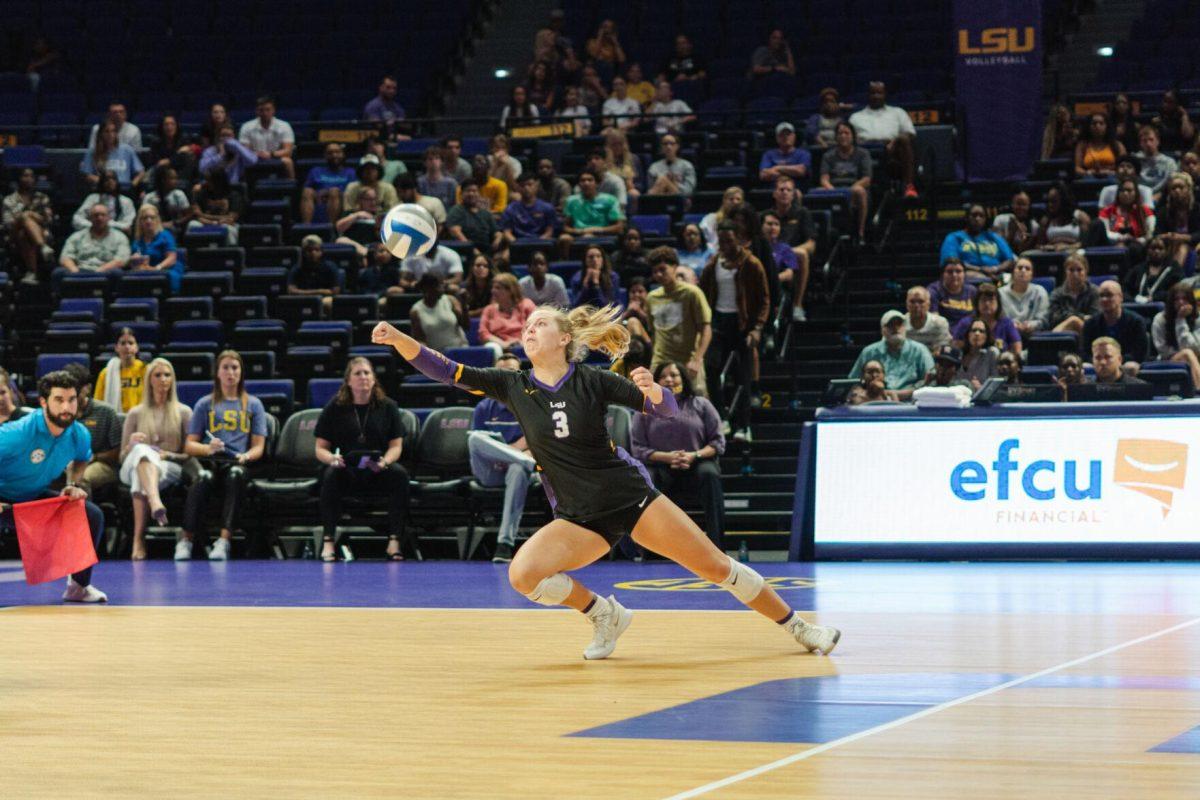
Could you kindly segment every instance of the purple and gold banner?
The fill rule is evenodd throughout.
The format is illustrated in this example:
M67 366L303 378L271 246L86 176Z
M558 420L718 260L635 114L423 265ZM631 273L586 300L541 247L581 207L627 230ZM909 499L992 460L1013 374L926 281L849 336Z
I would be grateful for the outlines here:
M968 181L1021 179L1027 177L1038 155L1043 124L1041 104L1043 58L1041 0L954 0L954 41L957 118L963 143L963 175Z

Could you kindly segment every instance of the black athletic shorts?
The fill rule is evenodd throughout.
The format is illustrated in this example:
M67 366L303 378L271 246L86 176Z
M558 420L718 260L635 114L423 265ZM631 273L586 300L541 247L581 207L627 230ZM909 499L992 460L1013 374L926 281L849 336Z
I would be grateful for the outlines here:
M570 520L575 524L592 531L604 538L611 548L615 545L627 534L631 533L642 515L652 502L658 498L661 493L650 487L645 498L639 503L624 507L584 522Z

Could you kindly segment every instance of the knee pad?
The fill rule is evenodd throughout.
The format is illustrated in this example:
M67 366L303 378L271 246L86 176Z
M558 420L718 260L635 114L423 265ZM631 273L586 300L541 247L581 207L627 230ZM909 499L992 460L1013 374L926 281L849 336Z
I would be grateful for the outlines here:
M546 578L542 579L536 587L526 597L536 603L549 606L561 605L569 595L573 587L573 582L570 577L562 573L557 573Z
M750 567L727 556L732 567L729 576L717 585L729 591L742 602L747 604L755 599L760 593L765 583L764 578Z

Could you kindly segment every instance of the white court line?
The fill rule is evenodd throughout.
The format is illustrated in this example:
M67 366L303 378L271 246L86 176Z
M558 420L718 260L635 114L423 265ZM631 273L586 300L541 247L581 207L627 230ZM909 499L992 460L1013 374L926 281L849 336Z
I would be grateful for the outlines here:
M823 744L705 785L670 796L665 800L683 800L700 796L711 792L821 754L833 749L932 715L945 710L1040 678L1058 671L1070 668L1142 643L1200 624L1200 617L1170 627L1099 651L984 690L933 706L908 716L850 735Z

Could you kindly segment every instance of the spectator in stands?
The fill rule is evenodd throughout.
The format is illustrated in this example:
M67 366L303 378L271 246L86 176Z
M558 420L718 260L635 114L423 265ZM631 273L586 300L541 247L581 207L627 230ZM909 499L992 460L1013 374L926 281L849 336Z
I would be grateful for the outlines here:
M726 219L731 218L733 212L745 202L745 192L740 186L731 185L724 190L720 207L715 212L710 212L700 219L699 227L709 249L715 249L717 240L717 230L720 223Z
M628 285L631 279L636 277L644 279L650 276L650 266L643 245L644 240L641 230L631 226L624 231L618 238L618 248L612 259L613 267L623 283Z
M238 526L241 505L247 483L246 466L263 458L268 427L265 409L261 401L246 391L243 359L236 351L226 350L218 354L212 393L201 398L196 404L189 425L185 451L188 455L209 460L207 468L189 488L183 535L176 548L175 560L189 560L192 556L193 537L203 531L200 520L215 483L223 495L223 507L220 517L220 538L213 544L208 557L215 562L229 559L232 533Z
M170 167L191 177L195 167L199 148L183 134L177 117L172 114L167 114L162 117L157 128L157 134L150 149L151 179L155 177L158 171Z
M9 374L0 368L0 425L16 421L22 418L26 413L22 408L24 400L16 389Z
M530 257L529 274L519 280L519 285L524 296L529 299L537 306L548 305L566 309L572 307L563 278L548 272L548 259L543 251L534 251Z
M112 124L117 134L118 141L136 151L141 150L143 146L141 131L137 126L128 121L128 114L126 106L117 100L109 104L106 116L101 122L93 125L89 134L88 149L91 150L95 148L100 133L106 124Z
M447 292L442 278L434 272L426 272L420 276L416 284L417 290L423 298L410 309L411 334L414 338L433 349L442 352L450 348L468 346L464 328L469 325L468 319L458 299Z
M737 354L736 381L743 386L751 386L752 364L750 352L760 345L764 328L769 318L770 300L768 281L763 264L739 242L737 226L733 220L724 220L718 228L718 253L706 266L700 278L700 287L712 311L712 345L706 352L705 366L708 382L708 394L720 411L723 418L727 416L721 383L721 372L730 354ZM746 402L738 407L729 426L739 440L750 441L749 421L750 407Z
M960 349L949 344L944 344L931 351L934 367L924 378L915 385L914 389L933 387L947 388L957 386L971 387L970 380L960 376L962 354Z
M404 428L399 408L380 388L370 360L362 356L349 359L345 372L343 384L318 417L315 430L315 457L323 466L320 482L320 502L323 531L322 562L335 562L339 548L344 545L337 532L345 497L361 498L368 496L387 498L388 560L403 560L401 546L409 503L409 474L399 462L404 444Z
M78 404L75 420L85 426L91 437L92 458L85 469L82 480L83 488L94 496L98 492L103 492L116 483L119 464L118 458L121 441L121 425L116 408L100 400L93 399L90 370L82 364L75 362L66 366L65 371L76 381Z
M1136 117L1132 110L1128 96L1124 93L1117 93L1111 106L1110 123L1113 129L1114 136L1123 146L1127 152L1133 152L1139 145L1138 125Z
M1192 287L1186 281L1175 285L1169 290L1164 310L1156 314L1151 324L1151 336L1156 351L1160 360L1187 364L1194 386L1200 386L1200 320Z
M1001 353L997 360L997 376L1003 378L1006 384L1011 385L1018 386L1022 384L1021 375L1021 363L1020 358L1013 353L1007 351Z
M174 167L166 166L155 169L153 177L153 190L145 196L143 202L152 206L158 210L164 228L174 233L182 233L193 216L192 204L183 190L178 188L178 174Z
M865 377L864 369L868 362L877 361L883 366L886 389L897 391L910 389L935 367L932 356L927 346L907 338L905 315L897 310L889 310L882 315L880 325L882 338L864 348L860 353L849 374L850 378Z
M160 492L184 480L185 467L195 463L183 450L192 414L191 409L178 401L175 370L168 360L157 357L146 368L147 389L141 402L128 411L120 438L119 475L121 483L129 487L132 495L133 521L132 560L138 561L146 558L145 532L151 518L160 526L167 524L167 512Z
M774 184L778 177L786 175L792 178L798 185L808 180L811 172L811 156L808 149L796 147L796 131L792 123L785 121L775 126L776 148L764 152L761 158L759 168L759 178L761 182Z
M623 209L626 205L628 198L626 184L622 177L614 172L609 172L604 151L597 149L592 149L588 155L586 168L596 173L601 179L599 189L600 194L610 194L617 198L618 203Z
M1009 211L996 215L992 224L992 231L1006 241L1015 255L1034 248L1040 228L1038 222L1032 215L1031 199L1028 193L1022 189L1014 193L1010 202Z
M590 109L599 109L609 94L594 65L590 63L583 67L580 82L580 99L583 104Z
M555 112L555 116L563 120L572 121L574 125L574 134L577 138L590 135L592 127L591 112L580 100L580 93L578 87L569 86L564 89L564 101L559 109Z
M469 318L473 319L481 316L484 310L492 301L492 290L494 277L497 273L495 268L490 259L482 254L475 254L471 259L471 269L460 289L459 298Z
M1048 323L1050 307L1048 294L1045 288L1033 282L1034 266L1028 258L1018 257L1013 268L1011 282L999 289L1000 304L1004 315L1011 320L1022 335L1027 336L1044 329Z
M868 90L868 106L851 115L849 122L855 129L859 142L865 145L884 144L887 164L897 173L904 183L904 196L908 198L916 197L914 144L916 132L910 117L904 109L886 104L886 85L881 81L871 81Z
M855 405L882 402L894 403L900 401L902 393L887 388L887 376L882 362L878 360L870 360L864 363L859 386L851 388L847 395L847 405ZM906 391L903 396L908 397L910 393Z
M676 134L668 133L661 137L661 150L663 158L651 164L648 170L648 195L659 195L668 194L690 197L696 189L696 173L695 168L690 161L679 157L679 140Z
M564 212L566 204L572 193L570 183L556 175L553 159L543 157L538 160L536 171L538 182L538 197L554 206L559 215Z
M28 61L23 70L29 78L32 90L36 92L40 86L41 76L47 73L54 74L59 73L62 62L60 52L49 41L45 36L35 36L30 43Z
M382 123L385 135L390 137L398 134L397 125L403 121L406 115L405 110L396 99L398 88L398 81L391 75L384 75L379 85L376 97L366 103L362 112L363 120Z
M1183 153L1181 160L1181 170L1191 178L1193 183L1193 192L1196 197L1197 204L1200 204L1200 152L1193 150Z
M490 211L484 207L478 181L470 176L460 186L462 203L451 208L447 216L447 231L452 239L471 243L478 252L489 255L500 249L503 243L503 235Z
M657 77L657 81L666 80L671 82L690 81L704 81L707 77L707 64L705 60L695 55L693 43L687 35L681 33L675 36L673 53L664 63Z
M1083 238L1091 223L1089 216L1083 211L1077 208L1075 198L1068 185L1062 181L1058 181L1048 188L1044 197L1045 213L1039 223L1039 230L1037 234L1037 250L1072 251L1081 247Z
M269 96L261 96L256 103L256 118L241 125L238 136L239 141L256 154L260 162L277 163L281 166L289 179L295 179L295 169L292 155L295 142L294 132L290 124L275 117L276 105L274 99Z
M997 374L997 364L1000 351L990 343L992 340L988 333L984 320L973 320L965 335L960 376L970 382L973 390L979 389L982 384Z
M636 197L641 195L636 183L640 178L640 160L635 157L630 150L627 135L621 130L610 128L604 131L604 140L605 168L608 174L615 175L625 183L625 197Z
M1165 239L1168 252L1175 262L1181 264L1186 263L1190 252L1200 240L1200 203L1196 199L1193 177L1185 172L1175 172L1168 181L1163 201L1156 211L1156 232Z
M529 102L546 112L553 111L556 107L556 80L552 66L547 61L538 60L531 63L524 86Z
M571 196L566 202L563 214L564 220L563 233L559 238L560 251L564 257L568 254L570 246L576 237L587 238L598 236L615 236L624 229L624 216L616 197L598 191L601 178L594 170L584 169L579 176L578 183L579 193Z
M204 149L217 143L221 137L221 132L224 127L228 126L232 128L232 121L228 115L226 107L218 102L211 105L208 117L200 128L199 143Z
M1156 199L1160 196L1169 178L1178 171L1178 164L1174 159L1162 153L1159 148L1160 144L1159 131L1152 125L1145 125L1139 131L1140 151L1135 154L1140 161L1139 184L1151 190Z
M473 157L472 162L473 171L472 176L477 185L480 194L490 212L498 219L508 205L508 187L506 183L490 174L490 164L486 156L481 154ZM462 203L462 184L461 181L456 198L458 202Z
M375 135L370 135L364 141L364 154L375 155L380 161L382 169L382 181L394 185L399 176L408 172L407 167L402 160L388 158L387 145L384 140Z
M651 420L647 415L634 415L631 432L631 454L648 467L656 489L678 500L681 496L697 496L704 509L704 527L706 534L719 548L722 544L724 531L724 500L719 462L725 450L725 439L717 410L709 400L695 393L694 384L683 364L676 362L663 362L654 369L655 381L676 396L680 411L671 419Z
M493 278L492 301L481 314L478 332L478 339L481 344L492 348L496 357L507 351L521 346L521 334L528 317L537 308L532 301L523 297L519 284L515 276L510 273L500 273Z
M255 152L235 138L232 123L227 123L218 128L216 142L205 149L200 157L199 170L204 177L214 168L221 169L226 175L230 183L241 183L246 168L258 162L258 156Z
M778 281L784 287L792 287L799 278L799 262L795 252L781 239L782 227L779 215L774 210L768 210L761 215L763 235L771 247L773 259ZM792 313L793 321L806 321L806 316L801 301L801 294L792 291L793 308Z
M456 251L439 243L425 255L414 254L407 257L400 264L401 284L408 288L416 287L420 278L427 274L432 274L444 281L449 292L456 293L462 281L464 273L462 258Z
M823 154L820 166L819 184L822 189L841 189L849 192L851 208L855 215L857 226L857 236L860 244L864 238L869 208L869 193L873 170L870 154L857 144L857 135L853 126L848 123L839 121L835 130L835 144Z
M104 533L104 516L102 511L88 499L87 490L78 485L93 451L85 427L75 424L77 400L75 380L65 370L46 373L38 382L38 394L41 410L0 427L0 502L3 506L5 530L14 530L12 504L58 495L83 503L93 544L98 548ZM63 599L70 602L94 603L107 601L106 595L90 585L91 567L69 577ZM49 486L66 472L67 484L60 492L54 492Z
M950 344L951 336L948 322L943 316L930 310L930 293L924 286L912 286L906 294L906 313L904 317L906 337L925 346L932 352L936 353L939 348Z
M417 187L417 179L410 174L405 173L397 176L393 183L399 202L416 204L422 206L433 216L435 221L439 226L444 225L447 217L446 207L440 199L422 194Z
M24 271L23 282L36 282L41 266L53 264L54 254L53 246L54 240L53 228L54 216L53 204L45 193L36 190L37 174L30 168L23 168L18 172L16 185L12 193L4 197L2 209L2 225L9 232L11 245Z
M1055 104L1049 112L1042 136L1041 156L1042 160L1049 159L1074 158L1079 137L1079 133L1074 123L1070 109L1064 104Z
M1141 204L1137 182L1131 179L1126 179L1119 184L1115 203L1100 210L1098 219L1103 225L1096 234L1089 233L1089 238L1095 236L1098 242L1124 247L1130 250L1133 260L1139 259L1147 241L1154 236L1156 220L1153 208Z
M95 395L109 405L123 413L127 413L142 402L146 369L146 364L137 358L139 346L133 330L124 326L118 332L114 348L115 356L110 359L98 375L95 386Z
M506 131L512 126L528 125L536 123L542 114L539 108L530 101L526 87L520 83L512 87L509 102L504 107L501 113L499 123L500 129Z
M461 157L462 151L462 138L456 135L449 135L442 138L440 142L441 156L445 173L459 182L470 176L472 172L472 167L470 163ZM428 167L428 160L425 165Z
M82 272L106 274L113 278L129 259L130 249L127 237L111 225L108 207L102 203L97 203L89 210L90 227L73 233L66 241L60 256L59 267L54 270L51 277L55 293L59 293L62 280L68 275Z
M520 240L536 239L553 241L557 220L557 214L553 205L538 198L537 191L538 180L536 174L529 172L522 175L519 181L519 199L510 202L499 222L499 226L506 241L510 243Z
M226 229L226 243L232 246L237 245L238 225L244 205L244 199L240 190L232 186L226 170L214 166L206 172L204 182L193 198L193 219L188 224L189 229L201 226L220 226Z
M772 247L763 234L762 224L758 212L746 202L733 210L728 219L734 223L737 237L741 246L747 248L763 267L768 281L768 297L770 305L770 316L765 331L768 336L774 332L774 312L781 301L781 289L778 269L775 263ZM752 350L754 382L753 402L758 402L758 349ZM801 261L797 257L797 265Z
M1139 378L1135 377L1137 364L1125 361L1121 345L1116 339L1109 337L1100 337L1093 342L1090 351L1095 374L1094 382L1100 384L1146 384Z
M1086 132L1075 148L1075 175L1082 177L1087 176L1104 177L1114 174L1117 159L1126 153L1124 147L1116 140L1110 125L1107 114L1098 111L1090 116Z
M984 283L979 285L973 301L973 314L958 321L950 331L956 347L962 348L972 324L976 322L983 322L988 335L988 341L999 351L1011 351L1020 356L1023 347L1021 336L1013 321L1004 315L1001 305L998 290L993 283Z
M793 318L797 321L804 321L806 317L801 304L806 291L810 273L810 264L816 250L816 227L811 214L802 204L801 196L791 178L782 175L776 182L772 196L773 202L772 209L780 220L782 241L792 248L797 257L797 274L793 281L793 295L800 298L794 301ZM796 308L801 309L797 315Z
M652 370L672 361L682 364L686 375L697 388L697 394L706 395L705 358L712 340L712 311L703 291L696 285L680 281L676 277L677 260L670 247L660 247L651 251L652 280L659 286L647 295L646 305L653 333L653 352L650 363Z
M309 170L301 193L300 208L300 218L303 223L312 223L318 202L324 208L326 221L333 222L341 216L343 193L355 178L355 171L345 165L345 152L342 144L335 142L328 142L324 148L325 164L316 166Z
M1173 89L1164 92L1159 113L1150 122L1160 131L1161 145L1164 149L1174 152L1191 148L1196 141L1197 131L1186 110L1181 103L1177 91Z
M793 77L796 73L795 61L789 45L781 29L773 29L770 33L766 44L758 47L753 53L751 59L751 75L759 77L779 72Z
M616 23L610 19L605 19L600 24L595 36L587 40L585 50L588 56L592 61L611 67L613 71L619 71L626 60L625 54L620 43Z
M646 119L653 122L655 131L660 137L670 133L677 134L681 132L688 123L695 121L696 117L691 108L686 102L680 99L673 99L672 84L666 81L660 81L657 86L654 102L647 108Z
M973 204L967 211L965 229L952 232L945 237L941 248L940 259L943 264L951 258L961 259L969 277L992 280L1011 269L1015 257L1006 240L987 227L987 213L981 204Z
M1064 263L1065 280L1063 284L1056 288L1050 295L1050 305L1049 324L1055 332L1068 332L1082 333L1085 320L1099 310L1099 300L1097 288L1088 280L1088 263L1081 251L1068 255Z
M563 74L570 75L575 73L581 68L571 39L562 33L563 20L566 13L560 8L551 10L547 26L539 30L535 35L534 60L552 60Z
M126 267L132 272L161 272L167 275L172 295L180 292L183 270L183 262L178 259L178 250L175 237L170 231L165 230L158 209L152 205L144 204L138 213L135 227L136 231L131 242L131 257Z
M818 111L813 114L806 120L805 131L808 142L814 146L826 148L837 146L836 129L838 125L845 122L842 106L840 102L838 90L832 87L827 87L820 90Z
M372 243L367 249L364 259L364 265L359 271L357 277L357 293L376 295L379 299L379 308L384 309L387 305L386 297L404 293L404 287L400 285L400 274L398 264L382 243L377 241Z
M613 79L612 88L612 93L603 103L601 111L604 116L603 124L624 131L637 127L642 121L642 104L627 94L628 85L624 78L619 76Z
M360 159L357 169L357 180L349 183L345 188L344 199L344 207L353 208L358 207L358 195L367 188L373 189L376 193L380 208L386 211L399 203L399 199L393 185L382 181L382 165L377 155L368 153Z
M636 276L630 280L627 286L627 302L619 320L630 333L631 342L636 339L644 352L653 346L653 325L646 304L648 293L645 279Z
M676 250L676 255L680 264L692 271L697 280L707 262L715 253L714 249L706 243L705 238L701 231L700 226L694 223L686 223L683 228L680 235L680 245Z
M144 168L135 150L129 145L118 141L117 127L110 120L101 123L95 143L86 150L80 165L80 171L84 176L89 187L96 187L105 173L113 172L121 184L127 186L137 186L145 176Z
M951 326L974 311L973 301L976 291L975 286L965 282L965 270L960 259L952 257L943 263L940 280L926 286L930 296L930 311L942 315Z
M336 220L334 229L337 236L336 243L352 245L360 257L365 257L368 246L378 241L380 237L380 224L385 212L379 205L376 190L370 187L366 187L357 193L356 204L349 213Z
M1078 385L1084 383L1083 360L1076 352L1060 352L1057 367L1058 375L1056 381L1065 392L1069 386Z
M1148 342L1148 333L1145 321L1138 313L1125 313L1122 305L1124 298L1120 284L1113 280L1106 280L1098 287L1099 311L1085 321L1081 339L1081 352L1085 355L1092 352L1094 343L1108 337L1119 342L1121 351L1127 359L1125 368L1132 374L1137 374L1141 364L1147 360Z
M489 145L490 151L487 157L488 163L488 175L503 182L507 188L509 196L516 200L515 195L519 192L518 185L518 180L522 173L522 164L510 154L508 137L503 134L497 134L491 138Z
M1181 267L1168 256L1168 243L1166 237L1158 235L1147 244L1146 259L1143 263L1130 270L1125 279L1124 292L1138 303L1165 302L1171 287L1184 279L1184 273Z
M128 236L134 224L136 212L133 201L121 193L116 174L107 170L101 176L95 191L86 196L72 217L72 225L75 231L90 227L89 210L97 204L103 204L109 209L111 226Z
M447 209L455 204L459 186L457 178L443 172L443 158L444 148L434 147L428 147L424 154L425 172L416 179L416 186L421 194L438 199ZM466 178L471 176L469 165ZM459 159L458 163L463 164L467 163Z
M571 277L571 292L575 299L574 306L590 305L600 307L611 304L619 304L620 276L614 271L607 251L599 245L592 244L584 252L583 268Z
M645 80L640 63L631 63L626 71L627 94L643 106L647 106L653 101L656 89L654 84Z
M288 295L307 296L316 296L322 298L322 310L327 315L332 307L333 297L340 293L344 279L339 268L329 261L323 258L323 243L320 237L312 234L303 237L301 244L302 253L300 261L289 270L287 281L287 291Z

